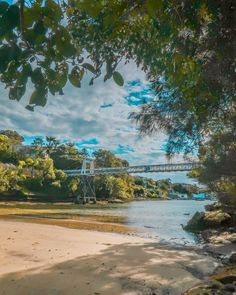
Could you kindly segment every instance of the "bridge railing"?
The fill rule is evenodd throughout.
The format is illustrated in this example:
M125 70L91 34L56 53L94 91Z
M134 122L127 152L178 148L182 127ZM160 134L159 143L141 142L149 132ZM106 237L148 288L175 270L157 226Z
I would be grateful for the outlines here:
M110 175L114 174L137 173L142 173L163 172L172 172L185 171L189 171L193 169L194 168L199 167L202 165L200 163L196 162L193 162L189 163L176 163L168 164L146 165L135 166L121 167L110 167L98 168L94 169L94 173L92 174L91 174L90 170L87 170L86 173L88 175ZM64 170L65 173L72 176L79 175L82 173L82 169L76 169L74 170Z

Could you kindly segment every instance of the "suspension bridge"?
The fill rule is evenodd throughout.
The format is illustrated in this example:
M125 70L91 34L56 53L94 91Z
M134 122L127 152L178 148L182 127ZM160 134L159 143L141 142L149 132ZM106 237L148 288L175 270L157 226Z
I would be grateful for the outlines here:
M190 171L194 168L200 167L200 163L195 162L177 163L171 163L151 165L128 166L118 167L110 167L94 168L94 158L86 158L83 160L82 169L64 170L64 172L69 176L80 176L80 183L77 198L77 202L82 203L90 202L91 201L96 202L96 197L94 183L94 177L97 175L114 175L129 174L142 173L165 172L173 172Z

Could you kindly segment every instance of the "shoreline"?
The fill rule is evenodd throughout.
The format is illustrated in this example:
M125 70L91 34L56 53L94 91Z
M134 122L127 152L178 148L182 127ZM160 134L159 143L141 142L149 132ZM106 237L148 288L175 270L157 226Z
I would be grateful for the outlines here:
M3 219L29 222L41 224L57 225L70 228L92 230L104 232L115 232L123 234L128 234L130 235L135 234L142 237L153 237L156 241L160 241L161 237L154 233L146 231L145 228L150 226L136 227L128 224L128 217L124 214L116 213L113 209L125 208L128 204L112 204L108 205L102 204L96 205L98 204L80 205L76 204L70 205L62 203L58 204L38 203L33 203L18 202L14 203L0 203L0 219ZM163 242L163 244L170 244L174 245L179 244L191 245L193 243L180 240L175 242L176 238L170 238ZM196 235L196 241L200 240L198 235Z
M33 289L35 294L66 294L70 295L79 294L88 295L99 294L103 295L140 294L165 294L178 295L200 282L211 274L219 264L216 259L189 247L177 247L164 245L154 240L125 235L67 228L51 225L28 223L20 221L0 220L0 230L1 242L0 255L2 263L0 267L0 283L1 287L0 294L13 295L30 294Z

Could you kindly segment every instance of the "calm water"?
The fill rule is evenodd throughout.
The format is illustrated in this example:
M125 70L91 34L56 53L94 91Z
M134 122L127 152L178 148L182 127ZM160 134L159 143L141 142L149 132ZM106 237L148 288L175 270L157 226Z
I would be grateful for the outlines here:
M184 231L181 225L185 225L194 214L197 211L205 211L203 207L213 201L172 200L170 201L135 201L119 208L114 209L114 213L123 215L127 217L127 224L132 227L138 228L142 231L141 235L159 239L165 242L170 242L180 244L195 244L197 241L195 235L188 232Z

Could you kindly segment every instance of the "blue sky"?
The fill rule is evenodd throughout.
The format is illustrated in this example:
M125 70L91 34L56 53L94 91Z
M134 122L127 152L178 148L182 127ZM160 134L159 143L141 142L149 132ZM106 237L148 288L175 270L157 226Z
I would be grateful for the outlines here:
M164 147L166 140L165 134L161 132L150 137L146 136L140 136L136 124L130 120L130 113L138 110L143 103L153 101L154 95L150 89L150 85L146 79L145 74L132 63L125 66L123 64L119 69L125 79L125 83L124 87L118 87L112 79L104 83L102 77L96 80L93 86L89 86L89 76L83 80L81 89L75 88L68 83L65 89L63 96L49 96L48 104L43 108L37 108L34 113L27 111L25 107L28 98L32 90L30 84L25 96L19 103L9 100L7 91L0 87L1 101L0 117L1 115L0 129L12 129L17 131L24 136L27 144L31 143L35 136L55 136L62 141L70 141L75 142L78 148L88 148L91 152L100 148L108 149L118 156L129 161L131 165L152 164L166 162ZM191 182L184 173L169 173L167 174L149 174L148 177L159 178L170 178L174 181L181 182ZM181 156L177 156L173 161L182 161Z

